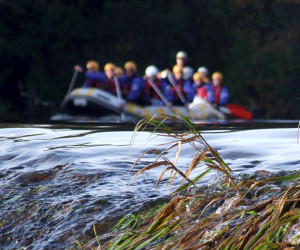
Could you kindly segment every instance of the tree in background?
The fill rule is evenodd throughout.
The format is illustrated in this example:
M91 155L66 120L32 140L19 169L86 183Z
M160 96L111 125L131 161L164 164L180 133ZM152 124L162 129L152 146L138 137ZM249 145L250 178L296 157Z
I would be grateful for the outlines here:
M296 84L299 82L299 17L300 3L296 0L259 1L229 0L208 0L198 1L168 0L146 1L132 0L101 0L13 0L7 1L1 0L0 8L0 119L48 118L50 114L32 105L32 100L21 97L18 88L18 83L22 83L26 91L45 100L52 101L58 106L63 98L73 72L73 65L79 63L84 65L87 60L94 59L99 61L101 66L110 61L122 66L127 59L137 61L141 75L147 65L154 64L162 68L171 67L175 62L175 55L178 50L186 50L190 56L190 63L196 67L206 65L211 71L218 70L224 72L225 82L231 91L231 101L242 104L254 111L254 117L273 118L299 118L300 107L299 103L300 91ZM81 84L82 79L78 79L78 84Z

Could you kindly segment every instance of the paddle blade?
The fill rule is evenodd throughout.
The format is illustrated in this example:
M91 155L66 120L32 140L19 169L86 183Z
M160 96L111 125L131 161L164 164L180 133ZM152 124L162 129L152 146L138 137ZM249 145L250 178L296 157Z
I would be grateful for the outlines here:
M228 108L230 115L231 115L235 118L249 120L252 118L252 113L246 110L245 108L240 105L236 104L227 104L226 107Z

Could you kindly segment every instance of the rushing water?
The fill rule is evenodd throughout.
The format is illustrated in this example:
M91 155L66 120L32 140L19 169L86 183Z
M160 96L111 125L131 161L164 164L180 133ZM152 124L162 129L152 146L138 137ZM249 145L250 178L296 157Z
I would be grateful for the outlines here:
M149 132L138 133L133 145L130 144L133 133L133 125L123 124L110 124L86 125L82 124L46 125L2 124L0 132L0 248L7 249L21 248L36 249L60 249L77 247L75 241L84 242L94 237L93 224L99 235L106 233L121 218L128 213L137 212L168 198L169 190L165 188L166 179L155 192L156 179L161 172L162 168L152 170L136 177L130 186L128 186L132 176L146 164L154 160L156 155L148 153L130 174L129 169L142 152L152 148L159 151L165 148L164 143L173 141L169 138L152 136ZM255 129L247 124L236 124L199 126L209 144L216 149L236 174L243 173L251 173L259 170L274 171L299 169L300 163L300 149L297 143L297 123L283 124L268 124L266 128ZM182 148L178 166L184 169L196 152L187 145ZM166 155L173 159L175 150ZM203 170L205 166L199 166L199 171ZM262 127L261 124L254 124L255 127ZM179 179L174 185L179 184Z

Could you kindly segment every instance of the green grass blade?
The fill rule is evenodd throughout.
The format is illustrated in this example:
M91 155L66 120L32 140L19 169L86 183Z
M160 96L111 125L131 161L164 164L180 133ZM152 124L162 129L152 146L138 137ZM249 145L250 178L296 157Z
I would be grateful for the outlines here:
M121 250L123 249L132 243L133 237L134 239L135 235L133 235L127 239L119 245L118 245L114 248L111 249L117 250Z
M281 176L267 179L266 181L275 182L279 182L294 181L300 179L300 173L295 174L286 176Z
M164 236L169 230L169 228L166 228L162 229L155 233L152 237L145 241L135 247L136 250L145 248L148 244Z
M256 217L260 216L254 211L248 211L250 212L246 212L246 213L254 216Z
M129 220L128 218L128 221L122 225L120 229L122 229L120 230L124 229L130 225L136 218L136 216L134 215L132 215L131 215Z
M123 223L124 220L128 218L128 215L125 216L121 219L119 221L111 230L112 231L116 228Z
M278 242L279 237L284 227L282 226L280 226L266 241L269 243L271 243L275 241L276 242Z
M127 227L136 217L133 215L127 215L125 216L121 219L119 221L111 230L112 231L116 228L120 226L126 219L130 218L129 221L127 221L125 225L126 225L124 228L124 225L120 228L123 229ZM130 222L129 224L127 223Z
M209 168L207 169L192 180L193 183L195 183L205 176L207 174L213 169L211 168ZM174 193L185 190L186 189L192 185L191 183L187 183L178 188L172 193Z
M191 132L193 133L197 133L194 126L189 120L188 118L181 114L178 114L181 118L187 125L189 127Z
M113 243L114 244L107 249L110 250L115 249L120 242L125 238L126 234L123 234Z
M156 226L157 224L160 220L159 218L155 220L146 231L145 233L147 234L151 233Z
M267 222L257 233L251 241L246 245L245 250L251 249L250 248L257 240L263 233L270 224L270 222Z

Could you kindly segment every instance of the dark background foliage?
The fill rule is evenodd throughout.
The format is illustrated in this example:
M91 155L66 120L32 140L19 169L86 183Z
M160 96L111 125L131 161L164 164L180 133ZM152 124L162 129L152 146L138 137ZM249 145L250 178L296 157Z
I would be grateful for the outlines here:
M110 61L122 66L126 60L136 60L141 76L147 64L155 64L161 69L173 67L175 60L175 55L178 50L186 50L190 57L190 63L196 69L200 66L207 66L211 72L216 70L224 72L225 82L231 92L231 102L242 104L253 112L256 118L283 118L298 119L300 111L300 92L299 56L300 0L191 0L187 1L179 0L52 0L0 0L0 120L48 119L54 110L53 105L58 107L66 92L73 73L74 64L85 65L86 61L92 59L98 60L102 68L106 62ZM21 96L20 85L27 94L33 98ZM78 87L82 82L83 76L77 80Z

